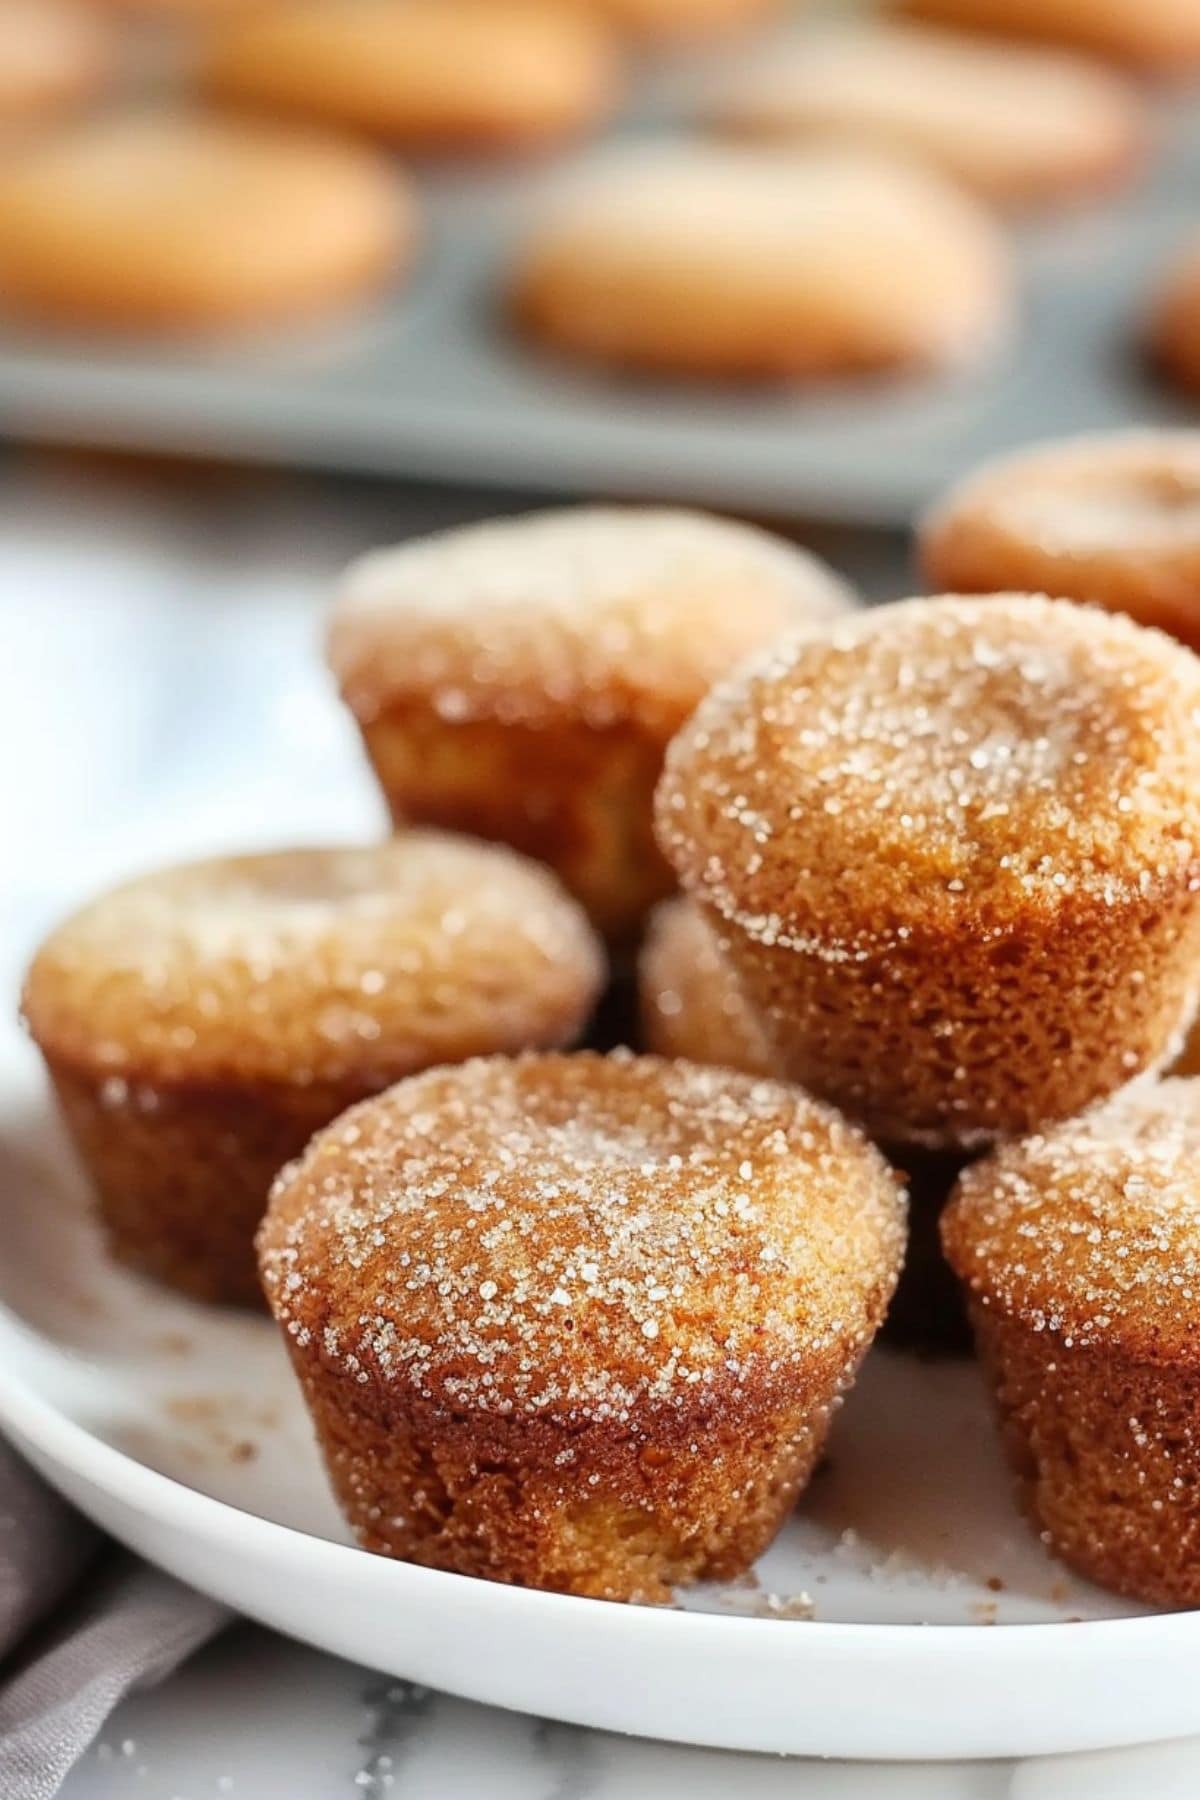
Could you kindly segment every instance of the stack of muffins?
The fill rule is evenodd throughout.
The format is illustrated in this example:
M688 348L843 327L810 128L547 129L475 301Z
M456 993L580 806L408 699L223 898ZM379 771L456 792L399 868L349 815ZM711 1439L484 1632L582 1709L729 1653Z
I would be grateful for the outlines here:
M119 1255L205 1300L248 1301L263 1287L294 1365L341 1505L367 1548L449 1570L607 1598L664 1600L679 1582L738 1574L773 1536L818 1460L835 1410L886 1315L905 1254L906 1197L941 1233L989 1370L1029 1508L1050 1543L1097 1580L1155 1601L1199 1601L1200 1108L1188 1078L1158 1079L1182 1046L1200 990L1200 659L1146 623L1119 570L1183 565L1159 515L1165 467L1194 490L1194 443L1165 438L1043 451L1066 496L1052 532L1054 481L1037 479L1032 510L1011 503L1021 471L986 476L937 510L922 535L931 569L998 493L1009 556L956 593L863 610L831 570L766 532L683 511L577 508L467 528L368 556L348 571L330 631L329 656L397 825L389 845L232 858L145 878L96 901L50 937L30 968L24 1004ZM643 1039L651 1051L578 1049L610 970L627 969L639 943ZM1064 598L1004 590L1023 520L1048 585ZM927 1341L945 1333L939 1289L909 1287L905 1327ZM1113 466L1126 468L1123 513L1112 510ZM929 1241L919 1259L949 1280Z

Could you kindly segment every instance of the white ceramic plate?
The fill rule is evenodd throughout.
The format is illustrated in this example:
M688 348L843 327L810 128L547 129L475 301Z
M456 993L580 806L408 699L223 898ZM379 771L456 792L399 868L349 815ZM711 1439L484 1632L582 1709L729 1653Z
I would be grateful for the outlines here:
M472 1699L592 1726L730 1748L868 1758L1016 1756L1110 1746L1200 1731L1200 1615L1144 1614L1075 1580L1051 1560L1014 1510L976 1370L875 1351L837 1426L829 1464L750 1582L691 1594L678 1609L632 1607L540 1594L387 1562L352 1547L329 1495L281 1349L267 1321L202 1309L153 1288L106 1262L78 1176L46 1107L32 1056L0 1058L0 1422L54 1485L128 1546L261 1621L319 1647Z

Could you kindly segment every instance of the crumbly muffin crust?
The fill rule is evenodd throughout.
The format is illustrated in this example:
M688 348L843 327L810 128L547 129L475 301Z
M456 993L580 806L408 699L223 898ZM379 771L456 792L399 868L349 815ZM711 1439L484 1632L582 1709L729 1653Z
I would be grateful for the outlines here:
M1166 1055L1190 1013L1200 939L1200 812L1196 728L1200 718L1200 661L1164 637L1123 619L1038 596L911 600L796 637L753 661L710 695L670 749L656 807L660 842L687 890L716 917L747 990L789 1074L863 1118L881 1140L968 1143L1069 1114Z
M1166 630L1194 648L1200 644L1200 431L1143 430L1101 434L1035 447L986 466L952 489L925 517L919 533L921 566L932 583L963 593L1025 589L1096 604Z
M811 1466L831 1408L879 1323L903 1253L903 1192L881 1157L832 1111L779 1084L619 1052L484 1060L414 1078L338 1120L277 1183L259 1241L264 1284L310 1400L342 1504L368 1547L466 1572L620 1598L661 1598L673 1580L742 1565L770 1535ZM419 1469L437 1469L439 1499L417 1491ZM387 1435L400 1447L381 1469L371 1449ZM611 1519L625 1518L632 1547L626 1557Z

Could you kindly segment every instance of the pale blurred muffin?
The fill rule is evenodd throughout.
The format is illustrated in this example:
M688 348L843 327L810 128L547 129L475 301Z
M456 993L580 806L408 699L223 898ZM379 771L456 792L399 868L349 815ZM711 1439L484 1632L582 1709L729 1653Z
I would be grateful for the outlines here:
M11 149L0 165L0 310L52 326L133 333L216 334L305 319L363 300L396 274L411 256L416 232L416 202L405 179L371 151L327 136L167 113L138 113L104 118Z
M0 0L0 129L56 116L81 105L102 90L113 72L114 48L111 33L103 21L74 0Z
M1200 61L1200 10L1193 0L900 0L899 9L908 15L937 23L1075 46L1152 72L1171 73L1195 67Z
M102 1219L117 1255L198 1298L250 1303L259 1297L252 1243L272 1176L347 1105L418 1069L486 1052L568 1044L580 1034L603 981L603 957L580 912L545 871L501 849L431 832L410 832L381 847L268 853L185 865L121 886L84 908L49 937L34 958L24 989L24 1016L47 1064L62 1111L99 1196Z
M420 152L500 151L535 147L577 134L598 123L614 106L620 90L620 66L609 31L584 11L535 0L289 0L268 10L233 18L210 37L202 60L204 89L220 102L299 116L367 133L397 147Z
M913 155L932 163L986 197L1004 205L1034 205L1109 190L1135 169L1144 145L1144 115L1131 87L1105 68L1067 53L995 44L929 28L873 23L827 27L772 44L759 59L718 83L710 114L719 125L746 135L781 142L827 138L864 143Z
M1116 432L1033 446L971 472L930 510L918 529L921 569L933 586L966 593L1024 589L1096 604L1166 630L1195 649L1200 647L1200 430Z
M510 278L510 304L518 326L549 349L619 369L698 378L787 381L880 372L924 371L971 362L993 349L1007 331L1012 311L1012 277L1007 246L989 217L967 196L932 171L837 146L802 149L653 143L606 156L564 180L519 241Z
M849 594L829 569L801 550L751 527L684 510L576 507L477 524L369 554L347 571L331 624L328 656L394 817L452 826L506 842L552 865L608 938L627 943L647 910L673 884L652 839L652 798L666 744L713 682L744 654L799 623L827 618L847 609Z
M760 1025L739 986L731 964L722 953L719 936L698 908L685 898L679 897L661 903L651 916L638 967L642 1035L647 1049L660 1055L733 1068L749 1074L770 1075L777 1073L774 1055Z
M562 3L585 7L606 18L637 43L653 48L665 49L712 43L759 25L783 11L787 0L558 0Z

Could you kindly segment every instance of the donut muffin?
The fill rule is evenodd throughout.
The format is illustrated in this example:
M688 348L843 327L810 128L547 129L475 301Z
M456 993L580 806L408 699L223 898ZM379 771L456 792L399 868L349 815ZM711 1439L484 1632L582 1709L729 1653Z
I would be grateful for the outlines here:
M277 1183L258 1239L265 1291L284 1333L340 1503L365 1548L446 1570L607 1599L663 1601L676 1583L740 1574L773 1537L811 1471L836 1407L881 1319L903 1254L903 1193L881 1157L835 1112L780 1084L617 1052L607 1058L583 1054L483 1060L414 1077L338 1120Z
M1032 1519L1055 1551L1089 1578L1135 1598L1167 1605L1200 1605L1200 1083L1188 1080L1136 1084L1083 1116L996 1152L964 1173L942 1223L946 1251L963 1284L981 1352L994 1382L1006 1446Z
M1110 189L1134 168L1142 148L1143 122L1132 91L1115 73L1069 54L997 45L919 26L869 24L833 27L772 44L759 59L725 81L718 90L712 114L724 128L779 141L829 137L862 141L926 159L983 195L1004 205L1037 204Z
M669 750L657 805L660 841L687 891L707 909L786 1073L856 1116L880 1142L963 1149L1070 1115L1172 1054L1193 1011L1200 956L1200 659L1162 635L1114 615L1036 596L912 599L801 635L761 656L709 696Z
M1200 239L1192 238L1170 264L1153 299L1148 332L1150 353L1165 375L1190 396L1200 395Z
M989 592L1014 588L1038 590L1128 613L1142 623L1160 627L1194 648L1200 647L1200 432L1146 430L1097 435L1033 448L996 462L969 476L933 508L920 527L920 561L930 584L961 592Z
M57 114L88 100L104 85L112 69L112 45L109 31L98 16L71 0L0 0L0 128Z
M325 136L176 114L140 113L104 117L11 149L0 166L0 310L57 326L139 333L215 333L316 316L377 290L410 253L415 233L415 204L403 179L372 151Z
M222 101L299 115L369 133L399 147L420 151L500 150L530 146L572 135L598 122L614 105L618 89L618 59L607 31L585 11L532 0L289 0L284 4L235 17L213 34L204 58L203 80L209 94Z
M562 181L531 223L516 253L509 298L517 325L539 343L565 354L628 370L703 379L787 381L887 371L929 370L971 362L995 347L1011 321L1013 281L1007 244L986 211L934 171L847 147L784 148L730 144L649 144L606 155Z
M680 896L663 902L653 912L639 957L638 972L642 1035L647 1048L656 1054L736 1069L752 1075L776 1075L777 1066L765 1033L740 988L735 973L721 949L720 939L699 908Z
M900 10L908 15L942 24L1071 45L1148 71L1165 74L1184 72L1200 63L1200 11L1192 0L900 0Z
M846 589L816 559L758 530L695 513L624 508L569 508L469 526L368 555L350 567L329 633L330 660L394 816L447 825L505 841L551 864L609 937L631 937L647 908L673 885L652 839L652 797L666 744L716 678L744 653L804 619L829 617L849 605Z
M99 1195L103 1221L117 1255L198 1298L248 1303L259 1299L252 1241L273 1175L347 1105L413 1071L489 1051L569 1044L584 1024L602 981L601 955L580 913L545 872L496 847L416 830L375 848L277 852L186 865L121 886L74 915L42 945L27 976L23 1012L48 1067L66 1122Z

